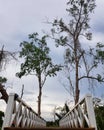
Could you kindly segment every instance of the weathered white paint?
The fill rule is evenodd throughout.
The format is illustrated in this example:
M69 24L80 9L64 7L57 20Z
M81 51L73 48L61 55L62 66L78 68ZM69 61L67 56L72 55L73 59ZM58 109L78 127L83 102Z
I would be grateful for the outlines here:
M14 107L14 94L11 94L9 97L8 103L7 106L4 120L3 124L3 128L5 125L5 127L9 127L11 123L12 115Z
M46 121L42 118L37 115L39 114L36 114L36 112L30 108L27 104L16 95L14 94L10 94L9 97L6 110L5 115L4 121L3 123L2 130L4 129L4 127L28 127L28 128L33 127L45 127L46 125Z
M93 103L91 95L87 94L89 95L84 96L86 97L84 98L75 105L75 107L62 118L59 123L60 125L60 127L64 127L75 128L82 128L86 127L85 124L86 122L87 127L90 128L95 128L95 130L97 130L96 122L95 117L94 109L93 107Z
M93 104L92 100L91 95L87 95L85 99L87 111L89 119L89 126L91 127L95 127L96 125L95 115L94 111Z

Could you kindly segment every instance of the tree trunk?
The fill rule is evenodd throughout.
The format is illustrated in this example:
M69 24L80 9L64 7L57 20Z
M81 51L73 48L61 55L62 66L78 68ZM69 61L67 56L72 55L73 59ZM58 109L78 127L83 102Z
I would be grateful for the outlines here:
M78 39L74 41L75 57L75 73L76 71L75 76L75 104L77 104L79 100L79 95L80 93L79 86L78 75L79 77L78 73L79 75L78 68L79 64L78 53Z
M75 86L76 84L75 91L75 104L77 104L79 100L79 96L80 92L79 87L78 74L78 58L76 61L76 82Z
M5 89L4 88L4 87L1 83L0 86L0 91L2 95L0 98L1 99L3 99L7 104L8 100L8 95Z
M41 75L38 76L39 85L39 89L38 102L38 114L40 117L41 113L41 100L42 92L41 79Z

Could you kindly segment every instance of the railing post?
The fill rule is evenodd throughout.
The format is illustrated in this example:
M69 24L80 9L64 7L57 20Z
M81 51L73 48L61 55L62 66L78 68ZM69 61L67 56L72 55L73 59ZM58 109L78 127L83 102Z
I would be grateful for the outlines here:
M12 115L14 106L14 102L15 94L11 93L9 96L9 97L6 109L5 116L2 128L2 130L5 128L3 127L9 127L11 122Z
M27 105L23 100L20 100L22 99L17 96L19 95L14 94L10 94L9 97L6 109L5 116L3 123L2 130L4 130L5 127L37 127L41 127L46 125L45 120L44 120L40 117L38 117L38 116L32 108ZM13 126L12 125L13 123Z
M87 110L89 120L90 126L90 127L94 127L95 129L96 130L97 130L97 127L95 118L95 114L93 105L92 96L89 94L87 94L85 98Z

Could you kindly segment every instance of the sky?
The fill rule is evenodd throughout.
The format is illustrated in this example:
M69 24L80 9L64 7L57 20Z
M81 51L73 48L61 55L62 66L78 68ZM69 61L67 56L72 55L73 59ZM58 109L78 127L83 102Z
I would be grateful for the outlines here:
M0 48L1 48L3 44L5 46L5 50L14 52L15 50L16 52L20 51L20 47L19 46L21 42L28 39L28 34L30 34L34 32L38 32L41 36L44 31L47 33L50 31L50 25L46 23L47 19L52 22L55 18L62 18L67 19L68 16L66 10L66 4L67 0L0 0ZM38 83L36 77L32 76L28 76L21 78L23 79L17 79L19 78L15 77L15 73L19 71L21 61L19 58L18 61L10 61L8 65L6 67L1 73L1 75L3 75L8 78L8 81L6 85L6 88L8 92L9 93L13 92L18 94L20 97L21 93L23 83L25 87L24 91L23 100L25 100L36 112L37 110ZM70 97L69 93L66 92L62 84L61 83L60 74L57 75L59 76L52 78L48 78L43 89L42 104L42 116L46 119L48 120L53 119L53 111L56 106L63 106L66 101L70 102L71 97ZM95 9L94 14L91 15L91 19L90 23L91 27L91 31L93 32L93 38L91 42L91 46L92 45L100 41L100 42L104 42L104 17L103 13L104 5L104 1L102 0L96 0L96 4L97 6ZM54 45L50 43L51 55L54 62L63 63L63 56L64 50L61 46L57 49ZM100 88L98 87L97 91L95 91L95 96L98 96L104 94L104 87ZM6 105L3 101L0 101L1 105L0 106L0 110L1 110L5 111ZM87 90L83 89L82 94L81 92L81 97L84 96ZM99 93L96 92L99 90Z

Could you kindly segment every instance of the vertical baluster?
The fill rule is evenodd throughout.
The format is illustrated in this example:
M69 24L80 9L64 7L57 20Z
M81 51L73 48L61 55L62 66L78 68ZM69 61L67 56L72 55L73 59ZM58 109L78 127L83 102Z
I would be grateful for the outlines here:
M86 103L87 111L90 125L89 127L93 127L97 130L96 122L95 117L94 108L93 107L93 103L91 95L86 95L85 99Z
M9 97L6 110L5 114L5 118L3 124L2 130L5 128L3 127L10 127L11 123L12 116L14 107L14 96L15 98L14 94L10 94Z

